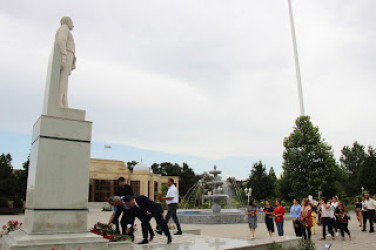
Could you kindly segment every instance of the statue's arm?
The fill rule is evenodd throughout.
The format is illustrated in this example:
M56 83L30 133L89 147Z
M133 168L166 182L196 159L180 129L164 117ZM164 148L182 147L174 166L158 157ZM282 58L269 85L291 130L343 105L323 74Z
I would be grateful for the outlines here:
M62 58L62 66L64 66L66 61L67 51L67 43L69 31L69 29L67 25L62 25L59 30L58 33L56 40L57 38L57 45L59 46Z

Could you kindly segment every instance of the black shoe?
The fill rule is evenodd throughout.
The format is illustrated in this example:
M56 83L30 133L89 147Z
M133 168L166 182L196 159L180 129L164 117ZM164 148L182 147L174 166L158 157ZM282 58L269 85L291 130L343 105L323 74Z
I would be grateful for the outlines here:
M167 244L170 244L172 241L172 237L170 236L168 236Z
M129 236L131 237L131 241L134 242L135 238L134 236Z
M178 231L173 234L175 235L182 235L183 234L182 231Z
M367 230L365 229L361 230L361 231L365 232Z
M148 244L148 240L146 239L144 239L144 240L138 243L139 244Z
M162 235L162 231L160 230L156 230L154 231L160 235Z
M373 231L369 231L370 233L374 233L376 231L371 230Z
M152 241L154 238L155 234L151 234L149 238L149 241Z

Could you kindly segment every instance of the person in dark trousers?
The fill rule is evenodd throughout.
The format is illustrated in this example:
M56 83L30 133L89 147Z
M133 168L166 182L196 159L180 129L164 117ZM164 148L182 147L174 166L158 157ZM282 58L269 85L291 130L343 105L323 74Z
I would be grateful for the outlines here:
M121 214L123 214L120 222L122 229L122 233L123 235L127 235L131 237L132 241L134 240L134 232L133 223L132 223L130 228L129 226L130 222L132 218L130 209L125 203L120 196L116 196L112 199L112 203L111 203L114 207L114 218L119 218Z
M375 215L376 205L376 201L371 198L369 194L366 194L365 197L365 206L367 209L367 213L369 221L370 227L370 233L374 233L374 229Z
M302 233L301 218L301 208L302 208L297 199L293 199L293 204L290 209L290 216L292 220L292 221L296 236L298 237L302 237Z
M322 240L326 240L326 228L328 228L329 233L332 237L332 239L335 239L334 232L332 226L331 220L330 201L325 202L325 201L323 198L320 202L321 208L321 215L322 233L323 237L319 239Z
M348 211L346 207L343 203L342 201L338 201L338 205L335 211L335 214L337 218L338 224L342 238L342 240L345 240L345 231L348 235L350 240L352 239L351 236L350 232L348 228Z
M274 233L274 224L273 219L274 213L274 209L271 205L269 200L267 200L265 201L265 205L266 205L264 209L265 223L269 234L269 238L271 238L273 233Z
M365 205L365 197L363 194L362 199L362 213L363 227L362 231L364 232L366 231L366 227L368 219L368 213L367 209Z
M118 180L118 188L115 192L115 197L124 197L128 195L134 195L133 191L130 185L127 184L125 178L123 177L119 177ZM126 227L128 218L127 219L127 215L129 218L129 212L124 209L118 209L114 214L112 221L113 224L118 227L119 223L119 219L122 214L122 217L120 223L120 224L122 228L122 233L125 234Z
M134 209L137 210L133 212L133 214L137 213L141 213L147 215L145 216L153 217L161 227L163 232L164 232L167 237L167 244L171 243L172 239L172 237L169 230L166 222L163 217L162 212L163 214L163 210L161 205L152 201L145 196L141 195L137 197L131 196L127 196L123 198L124 202L130 209ZM147 222L146 224L145 219L144 217L142 223L142 228L143 232L147 232L149 229L145 226L147 226ZM144 239L140 244L146 244L149 242L148 241ZM128 227L126 231L130 230Z
M167 184L169 187L166 197L162 197L162 200L165 200L168 206L168 211L166 217L166 222L168 223L170 218L172 217L172 218L175 223L177 228L177 233L176 231L175 235L182 235L182 232L181 227L179 221L177 217L178 201L179 200L178 195L178 191L176 187L172 178L169 178Z
M116 203L114 199L115 197L113 198L109 198L108 202L111 206L112 207L112 211L111 216L108 223L109 226L112 227L112 225L115 225L116 231L118 233L120 233L119 221L118 220L114 220L115 214L116 216L117 209L118 209L116 205L115 205Z
M130 185L127 184L125 178L123 177L119 177L118 180L118 188L115 192L115 194L114 196L124 197L128 195L134 195L133 191Z
M357 219L359 223L359 226L362 227L363 227L362 214L362 203L360 198L358 197L356 197L355 207L355 211Z
M155 235L152 228L150 224L150 221L152 217L147 215L141 210L136 207L131 208L127 206L130 212L127 223L127 230L129 227L131 232L131 229L134 224L135 218L138 218L141 222L141 224L143 239L139 244L146 244L153 240ZM125 202L125 197L123 197L122 202L126 203ZM149 240L148 238L148 233L150 236Z

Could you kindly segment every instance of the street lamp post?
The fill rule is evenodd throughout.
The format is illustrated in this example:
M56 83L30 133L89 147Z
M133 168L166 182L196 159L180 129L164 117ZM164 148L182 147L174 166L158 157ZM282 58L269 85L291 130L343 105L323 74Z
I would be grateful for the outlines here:
M244 191L248 198L248 203L249 205L250 197L252 194L252 188L251 187L249 188L245 187L247 188L244 188Z

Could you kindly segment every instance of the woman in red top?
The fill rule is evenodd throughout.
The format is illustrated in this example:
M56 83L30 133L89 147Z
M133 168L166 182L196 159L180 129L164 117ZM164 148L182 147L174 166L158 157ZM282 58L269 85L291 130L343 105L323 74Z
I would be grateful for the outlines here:
M301 215L302 231L304 239L311 239L311 228L313 224L311 213L312 213L312 208L309 203L309 199L308 198L304 198L302 204Z
M284 219L283 217L285 213L285 210L281 203L281 201L282 200L278 199L276 201L276 207L274 212L275 214L275 218L276 226L278 231L278 235L281 236L285 235L284 234L283 225Z

